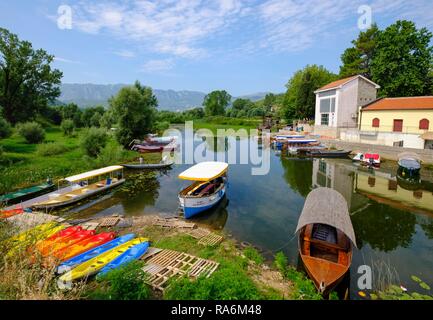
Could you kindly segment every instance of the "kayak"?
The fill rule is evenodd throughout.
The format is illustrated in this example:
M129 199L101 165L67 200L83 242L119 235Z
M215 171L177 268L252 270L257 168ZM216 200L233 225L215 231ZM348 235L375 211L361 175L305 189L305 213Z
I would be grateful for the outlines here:
M42 256L46 257L52 255L56 255L57 252L63 249L90 237L95 235L95 231L93 230L83 230L76 232L68 236L63 237L54 242L49 243L48 245L43 247L42 250L39 250Z
M80 279L84 277L87 277L99 272L102 268L115 259L127 251L132 247L138 244L149 241L147 238L136 238L123 244L117 246L79 265L73 269L64 274L59 278L60 282L65 283Z
M31 245L40 240L46 239L47 238L64 229L66 227L55 222L48 222L50 223L45 223L37 226L31 229L21 233L9 239L8 242L13 246L6 255L10 256L16 253L19 249L27 247Z
M5 219L16 215L24 213L24 209L22 208L15 208L17 209L5 210L0 210L0 217L1 219Z
M115 247L125 243L131 240L135 237L135 234L131 233L112 240L111 241L73 257L59 265L57 269L57 273L60 274L66 272L70 270L76 266L85 262Z
M67 237L77 232L82 230L82 227L78 226L72 226L74 227L69 227L58 232L44 240L40 240L36 245L36 247L39 251L43 251L47 247L51 245L65 237Z
M135 245L116 258L109 263L104 267L103 267L99 273L98 272L97 278L101 277L112 270L117 268L130 262L138 259L145 254L148 249L149 245L149 242L146 242Z
M68 247L62 249L56 252L55 257L61 261L65 261L73 257L83 253L89 250L106 243L109 241L114 239L116 235L113 231L108 233L101 233L80 241Z

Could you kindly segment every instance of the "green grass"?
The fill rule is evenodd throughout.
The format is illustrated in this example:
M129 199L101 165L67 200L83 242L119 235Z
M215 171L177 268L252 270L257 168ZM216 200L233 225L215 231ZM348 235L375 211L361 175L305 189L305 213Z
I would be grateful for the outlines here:
M64 136L59 127L46 128L46 137L45 141L52 145L62 145L63 152L47 156L42 152L37 152L44 146L33 144L27 144L24 139L15 133L9 138L0 140L0 144L3 148L3 155L0 161L0 194L8 192L44 181L49 177L55 180L63 178L67 176L90 170L98 167L102 161L97 161L89 157L85 157L83 151L80 146L80 130L78 130L74 136ZM130 160L137 156L135 152L125 152L122 156L122 160Z

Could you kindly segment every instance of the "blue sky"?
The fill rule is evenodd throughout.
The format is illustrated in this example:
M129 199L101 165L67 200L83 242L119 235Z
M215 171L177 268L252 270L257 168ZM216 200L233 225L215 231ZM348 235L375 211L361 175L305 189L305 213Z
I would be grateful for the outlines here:
M35 48L43 48L56 57L55 66L64 72L64 83L131 83L137 79L143 83L157 89L192 90L207 92L217 89L224 89L235 96L264 91L283 92L285 84L294 72L308 64L320 64L335 72L339 70L341 53L359 33L358 20L360 16L358 10L361 5L368 5L371 9L373 21L383 28L399 19L409 19L415 21L418 27L426 27L433 31L433 0L373 0L369 1L317 0L300 1L290 0L162 0L158 1L136 0L63 1L49 0L18 0L0 2L0 26L18 34L20 38L31 41ZM71 8L71 29L60 29L58 8L64 4Z

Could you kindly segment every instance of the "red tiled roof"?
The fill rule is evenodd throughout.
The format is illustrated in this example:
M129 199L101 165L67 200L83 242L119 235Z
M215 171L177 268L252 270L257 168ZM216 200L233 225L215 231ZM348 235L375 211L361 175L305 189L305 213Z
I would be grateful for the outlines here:
M377 100L367 105L363 109L363 111L386 110L424 110L433 109L433 96L425 96L421 97L412 97L390 98L386 98Z
M346 78L338 80L337 80L326 85L316 90L319 91L336 88L352 80L359 76L353 76L351 77Z

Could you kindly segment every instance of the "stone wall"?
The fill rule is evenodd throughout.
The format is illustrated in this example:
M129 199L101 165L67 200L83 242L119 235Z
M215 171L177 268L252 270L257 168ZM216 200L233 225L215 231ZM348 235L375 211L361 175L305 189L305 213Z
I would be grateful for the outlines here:
M339 136L339 129L335 127L325 126L321 126L315 125L314 128L314 134L316 135L325 136L323 137L338 138Z
M322 138L318 139L323 143L328 146L333 146L340 149L351 150L354 152L359 152L366 153L364 152L379 153L382 158L397 161L398 159L398 155L403 152L412 152L417 154L420 158L424 164L433 164L433 150L407 148L393 147L382 145L369 144L361 143L350 142L332 139L326 139Z
M361 143L379 145L394 146L394 143L399 143L397 142L403 141L403 147L407 148L420 149L424 149L425 141L421 138L419 134L398 133L392 132L366 131L360 131L356 129L340 129L339 138L344 141L348 142L357 143Z

